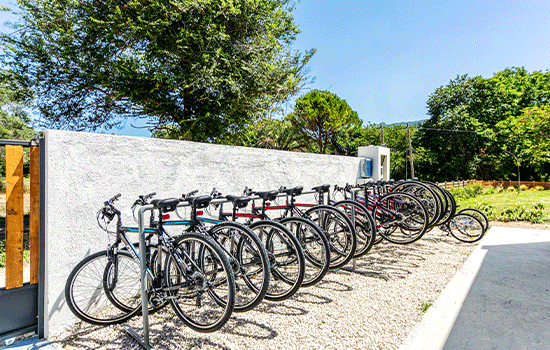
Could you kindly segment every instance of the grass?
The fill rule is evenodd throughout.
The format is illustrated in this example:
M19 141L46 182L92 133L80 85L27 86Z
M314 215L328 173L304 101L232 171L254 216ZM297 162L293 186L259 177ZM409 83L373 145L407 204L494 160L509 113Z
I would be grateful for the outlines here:
M474 206L477 203L481 201L494 207L498 212L516 205L520 205L533 206L534 204L541 203L544 205L544 212L546 216L550 216L550 191L524 191L504 192L491 194L487 194L469 198L456 200L460 203L460 208L466 208Z
M491 193L491 191L482 191L485 193L470 197L464 197L456 196L457 201L460 205L459 209L464 208L477 208L485 212L491 220L508 221L527 221L540 223L543 222L550 222L550 191L533 191L535 190L519 191L516 190L512 191L503 191L499 193Z

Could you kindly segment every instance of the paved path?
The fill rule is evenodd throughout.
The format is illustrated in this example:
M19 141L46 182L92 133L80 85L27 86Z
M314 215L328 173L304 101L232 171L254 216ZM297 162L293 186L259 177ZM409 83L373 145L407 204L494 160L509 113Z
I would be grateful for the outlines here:
M550 349L550 230L537 230L502 227L493 227L487 234L434 303L400 346L399 350L502 349Z

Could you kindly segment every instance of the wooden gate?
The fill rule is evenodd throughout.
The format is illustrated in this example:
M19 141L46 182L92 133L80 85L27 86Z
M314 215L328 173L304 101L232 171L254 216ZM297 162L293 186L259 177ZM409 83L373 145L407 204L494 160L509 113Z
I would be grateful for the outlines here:
M39 282L42 278L39 271L40 251L40 241L39 237L40 227L40 149L37 138L30 141L0 140L0 146L5 146L5 199L5 224L4 235L0 235L0 240L4 239L5 257L5 267L0 275L0 279L5 276L4 281L0 280L0 314L0 341L26 333L35 332L40 334L38 327L39 319L39 296L40 286ZM24 153L23 148L29 148L29 195L24 194ZM25 220L25 196L28 196L29 211L28 220ZM30 255L28 263L24 263L24 258L26 254Z

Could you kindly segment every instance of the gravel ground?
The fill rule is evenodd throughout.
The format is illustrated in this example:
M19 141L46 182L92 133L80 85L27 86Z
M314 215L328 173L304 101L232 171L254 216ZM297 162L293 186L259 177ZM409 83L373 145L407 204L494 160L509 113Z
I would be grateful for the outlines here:
M451 278L477 245L461 243L435 229L418 242L404 246L382 243L377 246L366 256L357 260L357 268L386 275L388 279L354 273L350 274L331 272L318 285L300 289L293 298L280 302L264 302L255 309L246 313L234 313L228 323L218 332L207 334L198 333L186 328L169 307L163 311L150 316L150 344L159 349L387 349L396 349L412 327L422 316L422 307L434 301ZM70 331L55 335L49 339L62 345L64 349L141 349L137 342L125 333L122 326L99 327L81 323ZM129 325L141 334L141 317L130 320Z

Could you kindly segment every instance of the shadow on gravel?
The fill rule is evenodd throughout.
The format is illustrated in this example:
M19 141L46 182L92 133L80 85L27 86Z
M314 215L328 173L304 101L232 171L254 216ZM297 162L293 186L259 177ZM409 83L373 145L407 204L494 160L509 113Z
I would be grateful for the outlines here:
M293 300L299 302L319 305L323 304L327 304L333 301L334 300L328 297L319 295L310 292L304 291L306 292L298 292L293 296Z
M253 310L260 312L275 314L279 315L294 316L304 315L308 313L308 311L302 308L287 305L281 302L270 302L265 300Z
M122 336L116 337L109 337L112 339L100 339L95 332L99 332L105 328L104 326L100 326L90 325L82 322L74 327L71 332L71 335L57 343L63 348L88 349L96 349L101 346L109 346L113 349L118 349L123 347L123 344L127 343L131 337L125 337L126 332L120 331L116 331ZM110 328L117 326L107 326Z
M341 282L329 280L328 280L326 276L325 278L315 285L317 288L343 292L350 291L354 290L353 289L352 287L348 285Z
M262 340L266 340L275 338L278 334L275 330L263 324L253 321L245 319L232 316L228 322L221 330L222 333L226 333L234 335Z

